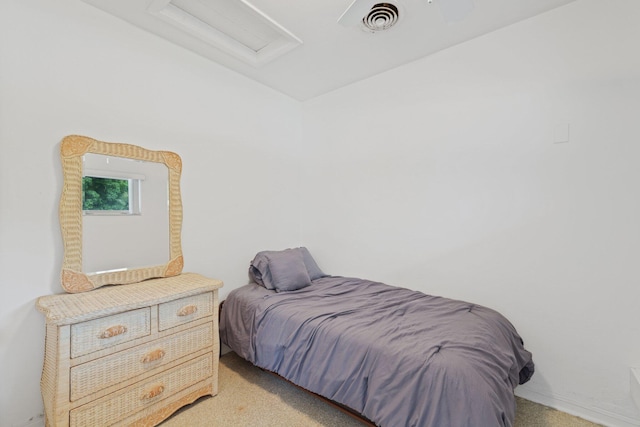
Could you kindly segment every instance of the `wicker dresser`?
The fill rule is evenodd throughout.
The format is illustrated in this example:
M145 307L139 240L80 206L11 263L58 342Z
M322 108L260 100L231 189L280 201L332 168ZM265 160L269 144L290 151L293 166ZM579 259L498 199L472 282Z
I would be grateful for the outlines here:
M105 287L90 292L47 296L38 299L36 307L46 315L45 357L41 384L47 426L62 426L156 425L180 408L202 396L217 394L219 349L218 328L218 289L223 286L221 281L189 273L167 278L150 280L135 284Z

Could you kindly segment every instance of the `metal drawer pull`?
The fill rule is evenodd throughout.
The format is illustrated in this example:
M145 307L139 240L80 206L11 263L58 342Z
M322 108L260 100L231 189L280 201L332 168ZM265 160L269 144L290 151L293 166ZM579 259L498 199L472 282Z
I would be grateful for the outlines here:
M145 400L151 399L161 394L164 390L164 386L162 385L157 385L150 390L142 396L142 399Z
M121 335L127 332L127 328L125 326L121 325L116 325L118 326L113 326L108 328L101 333L98 337L98 338L102 339L111 338L116 336Z
M197 306L195 305L189 305L181 308L177 313L178 316L182 317L187 316L193 314L197 312Z
M142 362L143 363L148 363L159 360L160 359L165 356L165 351L161 349L157 349L149 353L143 357Z

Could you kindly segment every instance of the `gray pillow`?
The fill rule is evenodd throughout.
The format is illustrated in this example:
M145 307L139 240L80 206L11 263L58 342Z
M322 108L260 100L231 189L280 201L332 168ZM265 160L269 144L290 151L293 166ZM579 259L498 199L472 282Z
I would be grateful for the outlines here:
M262 251L258 253L250 263L249 274L251 280L260 285L272 290L276 289L276 285L273 278L270 265L274 254L286 253L290 255L296 252L302 253L302 258L310 280L314 280L326 276L319 268L317 264L306 247L299 247L301 248L288 249L281 251Z
M312 256L306 247L301 247L297 249L302 252L304 263L307 269L310 279L313 280L326 276L320 269Z
M269 259L269 268L273 286L277 292L288 291L292 291L304 288L310 285L311 281L304 262L303 256L301 251L293 250L287 250L276 252L266 255Z
M274 290L272 283L268 262L269 264L269 260L267 254L274 251L263 251L258 253L250 263L249 272L250 278L256 283L268 289Z

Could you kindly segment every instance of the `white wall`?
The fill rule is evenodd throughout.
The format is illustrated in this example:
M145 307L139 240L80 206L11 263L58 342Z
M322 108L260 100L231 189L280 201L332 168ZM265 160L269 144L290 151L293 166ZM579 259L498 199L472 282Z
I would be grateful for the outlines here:
M499 310L514 323L534 357L538 369L530 383L517 389L518 394L611 425L640 425L640 415L629 397L629 366L640 361L640 275L637 267L640 250L640 132L637 124L640 116L640 2L583 0L305 103L306 172L302 238L327 273L372 278L434 294L475 301ZM552 144L555 124L570 124L570 143Z
M35 309L36 297L62 291L58 281L63 252L57 210L62 181L58 144L65 135L77 133L112 142L123 142L180 153L183 161L182 187L184 211L183 235L184 269L225 280L224 296L232 287L247 283L248 261L264 246L283 247L299 244L298 162L302 120L299 103L119 20L77 0L1 0L0 5L0 379L0 426L42 425L39 383L43 357L44 319Z

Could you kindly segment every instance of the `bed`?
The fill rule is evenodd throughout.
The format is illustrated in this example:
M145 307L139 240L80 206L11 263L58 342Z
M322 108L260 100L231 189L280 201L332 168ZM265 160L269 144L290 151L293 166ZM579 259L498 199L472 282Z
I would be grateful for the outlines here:
M221 310L220 339L240 356L258 367L275 373L303 388L347 407L380 427L473 427L512 426L515 415L514 387L529 380L535 370L531 355L524 347L523 341L511 323L496 311L476 304L439 297L364 279L324 275L305 248L260 252L249 266L254 282L230 292Z

